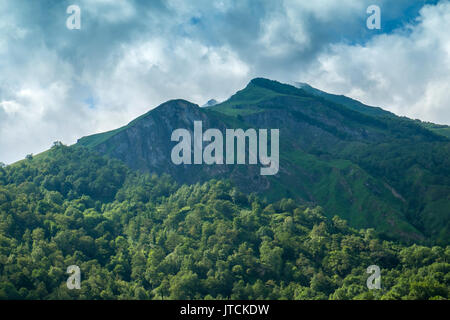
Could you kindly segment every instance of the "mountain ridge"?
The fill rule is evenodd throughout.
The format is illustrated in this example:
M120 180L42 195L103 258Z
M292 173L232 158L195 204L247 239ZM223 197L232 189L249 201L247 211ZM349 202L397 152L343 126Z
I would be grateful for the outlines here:
M189 184L206 181L212 178L229 178L244 192L257 192L273 200L290 197L304 203L322 205L330 216L336 213L357 227L375 227L387 236L420 241L430 237L448 241L448 222L446 210L450 204L450 176L445 168L449 139L430 130L412 120L377 111L376 115L360 112L357 108L365 108L363 104L354 103L351 108L336 102L336 96L324 93L319 96L294 86L263 78L255 78L244 88L225 101L216 105L202 108L185 100L177 99L166 102L137 118L124 127L101 134L81 138L77 144L124 161L130 167L144 172L169 173L180 183ZM227 166L223 165L203 166L176 166L170 162L171 132L179 127L191 130L194 121L202 121L204 129L217 128L223 131L227 128L280 128L280 173L274 177L261 177L254 166ZM419 176L428 177L425 185L418 180ZM416 200L421 193L425 194L425 200ZM438 158L430 161L430 154Z

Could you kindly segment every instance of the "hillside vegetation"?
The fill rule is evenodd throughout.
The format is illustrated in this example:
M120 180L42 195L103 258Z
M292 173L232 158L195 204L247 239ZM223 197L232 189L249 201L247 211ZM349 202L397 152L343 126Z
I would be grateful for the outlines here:
M450 283L450 247L407 245L380 239L372 229L355 230L339 217L327 218L320 207L309 208L291 199L282 199L272 203L264 201L255 194L244 195L228 181L213 180L188 186L175 183L170 177L137 173L118 161L99 155L84 147L72 147L56 144L49 152L0 169L0 299L309 299L448 299ZM68 290L66 285L68 265L78 265L81 270L81 290ZM368 290L366 267L377 264L381 269L381 290Z

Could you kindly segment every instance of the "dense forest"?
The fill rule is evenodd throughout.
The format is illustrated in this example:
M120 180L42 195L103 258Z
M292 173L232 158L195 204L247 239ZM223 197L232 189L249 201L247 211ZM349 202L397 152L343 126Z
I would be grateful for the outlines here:
M254 195L243 195L228 181L212 180L203 184L177 185L170 177L136 173L120 162L96 154L83 147L69 147L57 143L47 152L6 167L0 167L0 299L9 299L448 299L450 283L450 247L407 245L380 239L373 229L352 229L340 218L327 219L320 208L306 208L287 198L270 204ZM369 274L365 271L370 264L381 267L381 290L369 290L365 284ZM75 264L81 269L81 290L68 290L66 268Z

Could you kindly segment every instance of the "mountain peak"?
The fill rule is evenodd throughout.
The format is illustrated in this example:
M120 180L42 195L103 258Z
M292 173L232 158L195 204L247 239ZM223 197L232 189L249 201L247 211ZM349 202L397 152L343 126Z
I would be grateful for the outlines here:
M154 110L163 109L165 110L169 108L180 108L184 109L191 108L198 108L200 107L196 104L195 104L183 99L175 99L164 102L157 107L154 109L150 110L150 112Z
M298 94L299 92L304 93L302 90L294 86L265 78L258 77L251 80L248 86L253 85L274 91L278 93L289 94Z
M204 105L201 106L204 107L208 107L213 106L219 103L218 101L214 99L212 99L208 100Z
M311 96L305 91L294 86L265 78L258 77L251 80L244 89L237 92L224 102L211 106L212 108L223 109L224 107L236 105L247 105L278 96L289 95L307 97Z

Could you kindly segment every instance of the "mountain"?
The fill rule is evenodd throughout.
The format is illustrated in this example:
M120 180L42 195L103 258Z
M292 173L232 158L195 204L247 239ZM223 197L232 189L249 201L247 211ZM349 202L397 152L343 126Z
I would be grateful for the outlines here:
M152 110L121 128L108 132L81 138L77 144L121 160L130 167L144 172L167 173L181 183L190 184L220 178L230 179L245 193L257 192L271 201L289 197L307 205L320 205L331 218L335 213L345 219L354 227L364 228L372 227L387 237L411 241L434 241L448 243L450 231L450 140L413 120L397 116L380 108L366 106L349 98L325 93L306 85L299 88L263 78L256 78L226 101L204 109L183 99L169 101ZM278 128L280 132L280 169L276 176L261 176L257 165L174 165L170 157L175 142L170 141L171 134L175 129L184 128L192 132L195 120L203 121L203 130L216 127L224 133L226 128Z
M207 101L208 102L201 106L204 107L208 107L213 106L217 104L218 104L218 100L217 102L215 99L211 99Z
M449 299L450 282L449 217L449 139L431 130L441 126L386 114L355 104L351 107L333 100L298 88L258 77L223 103L203 108L184 100L170 100L119 129L82 138L70 147L56 141L51 149L8 166L0 166L0 299L421 299ZM280 161L278 174L262 176L258 165L173 165L170 154L175 143L170 139L174 130L184 128L192 135L194 121L202 121L203 129L266 128L280 130ZM368 290L367 266L379 266L382 276L382 290ZM78 266L81 273L80 290L69 290L67 266Z

